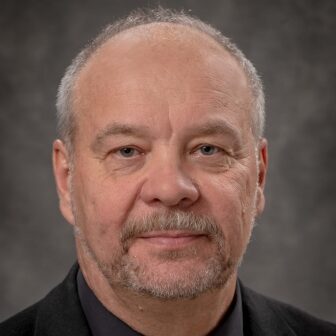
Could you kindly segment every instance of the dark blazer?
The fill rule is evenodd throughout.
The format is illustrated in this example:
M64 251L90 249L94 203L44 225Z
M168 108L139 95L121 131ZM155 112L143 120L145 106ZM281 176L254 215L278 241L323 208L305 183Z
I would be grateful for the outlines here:
M11 318L0 324L0 336L91 336L90 331L80 304L79 298L77 293L76 276L79 265L75 265L62 283L54 289L42 300ZM265 297L241 285L241 290L243 306L244 332L244 336L327 336L336 335L336 325L317 319L293 307Z

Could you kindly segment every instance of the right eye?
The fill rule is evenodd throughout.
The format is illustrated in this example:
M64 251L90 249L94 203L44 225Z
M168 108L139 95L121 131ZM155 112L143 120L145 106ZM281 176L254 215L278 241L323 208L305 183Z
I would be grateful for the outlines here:
M122 147L117 150L116 153L123 157L128 158L130 158L136 156L140 154L139 150L135 149L137 148L129 147Z
M215 154L219 152L220 151L218 147L211 145L206 144L204 145L203 145L198 149L202 155L206 156L210 156Z

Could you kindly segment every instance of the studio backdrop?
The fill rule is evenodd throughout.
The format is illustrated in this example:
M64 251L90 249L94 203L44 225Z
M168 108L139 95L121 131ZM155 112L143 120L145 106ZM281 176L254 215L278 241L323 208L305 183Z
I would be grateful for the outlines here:
M245 284L263 293L298 306L320 317L336 322L336 150L336 90L336 0L282 0L278 1L256 0L180 1L160 1L163 7L182 9L212 24L237 43L257 68L264 82L267 102L266 136L269 143L269 172L267 180L265 213L259 219L239 275ZM42 297L63 278L75 260L75 254L71 228L60 215L51 166L51 146L55 135L55 96L57 87L66 67L87 41L95 36L102 27L139 6L151 7L157 5L158 1L96 1L83 0L33 1L1 0L0 5L0 268L0 321Z

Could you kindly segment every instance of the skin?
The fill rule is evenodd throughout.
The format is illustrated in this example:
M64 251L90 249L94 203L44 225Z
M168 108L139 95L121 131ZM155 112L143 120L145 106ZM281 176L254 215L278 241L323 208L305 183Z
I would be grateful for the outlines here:
M262 212L264 207L264 188L267 165L267 145L265 139L255 139L252 133L251 116L251 94L245 75L234 58L215 42L203 34L182 26L167 24L152 24L127 31L108 41L94 54L79 74L75 87L76 133L74 143L73 162L62 140L55 140L53 147L53 161L61 212L69 223L77 227L76 244L79 264L88 284L105 307L136 330L147 335L204 335L214 328L229 307L235 291L238 264L244 253L251 234L254 218ZM213 218L225 238L226 251L235 264L225 285L203 293L192 299L164 300L136 293L117 282L111 285L98 267L97 260L109 263L120 249L120 232L127 221L171 210L177 210ZM152 272L161 282L184 281L194 273L203 269L216 250L214 242L206 236L197 235L193 232L156 231L149 237L137 237L129 243L128 257L145 266L150 278ZM174 250L180 257L173 261L161 256Z

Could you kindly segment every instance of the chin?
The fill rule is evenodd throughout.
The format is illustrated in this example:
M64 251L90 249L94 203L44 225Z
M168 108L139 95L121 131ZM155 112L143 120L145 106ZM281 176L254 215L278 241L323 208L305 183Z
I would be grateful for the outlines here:
M233 262L229 257L225 263L222 256L216 255L211 258L204 259L178 256L171 254L169 259L153 262L142 262L135 258L131 258L127 255L122 258L118 264L110 265L109 267L105 264L99 267L112 288L122 287L137 294L152 298L167 300L186 299L193 299L207 292L222 288L226 285L228 281L235 272L237 268L238 262Z

